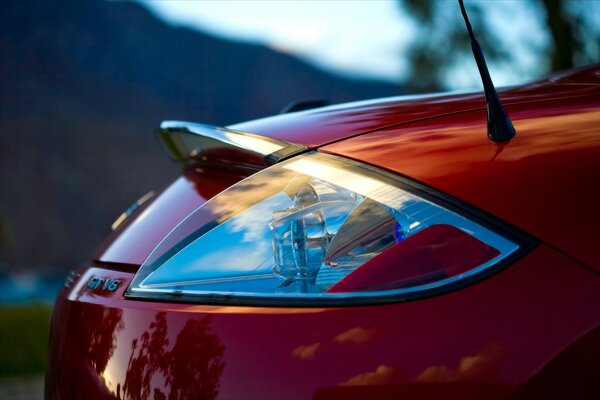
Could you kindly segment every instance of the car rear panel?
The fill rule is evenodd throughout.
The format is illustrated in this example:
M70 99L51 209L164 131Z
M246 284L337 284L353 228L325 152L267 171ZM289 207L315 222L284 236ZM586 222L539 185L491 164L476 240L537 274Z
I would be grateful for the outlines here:
M598 69L585 69L501 93L517 129L517 137L507 145L497 145L487 140L482 93L397 99L338 106L270 118L237 125L238 129L303 144L321 151L356 159L410 178L452 195L541 239L541 243L513 265L478 283L444 295L387 305L337 308L282 308L215 306L128 300L122 296L138 267L162 238L190 212L245 175L239 171L188 169L176 182L139 210L110 236L94 257L94 263L80 267L59 294L53 315L46 392L47 399L217 399L284 399L435 398L599 398L600 286L597 271L599 261L594 240L600 236L597 181L600 159L599 147L600 105L598 85L581 82L598 81Z
M600 281L594 273L545 245L541 245L516 264L480 283L446 295L417 301L384 306L335 308L271 308L191 305L124 300L123 293L134 273L132 269L97 265L82 267L80 277L72 286L61 291L54 312L47 391L48 399L100 399L191 398L248 399L271 398L299 399L322 398L362 398L368 389L369 398L399 398L406 395L435 399L442 393L455 398L503 398L521 393L548 395L564 388L587 395L598 389L588 379L599 379L598 370L587 371L590 362L597 362L598 334ZM564 352L568 352L571 362L558 364L561 382L549 381L544 368ZM119 288L113 292L87 287L91 278L121 280ZM586 349L573 358L571 347L582 340ZM584 385L572 387L569 379L583 379Z

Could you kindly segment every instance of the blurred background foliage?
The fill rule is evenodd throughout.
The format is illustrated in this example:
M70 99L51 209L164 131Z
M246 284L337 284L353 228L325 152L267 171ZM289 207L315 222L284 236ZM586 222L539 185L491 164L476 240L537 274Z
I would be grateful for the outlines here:
M471 58L470 40L460 13L456 10L455 1L440 7L440 1L406 0L398 0L398 6L418 23L419 31L409 47L406 56L408 60L409 69L406 81L415 91L434 90L445 87L452 78L451 74L464 65L465 60ZM582 65L597 62L600 58L600 26L594 13L600 13L599 2L580 0L522 0L526 7L533 9L540 18L541 26L549 42L545 45L536 44L528 34L518 38L537 59L538 77L553 71L559 71ZM519 65L518 53L510 51L515 44L507 35L507 31L513 29L513 25L500 27L493 23L493 15L486 13L488 4L484 2L466 2L469 15L478 39L490 64Z
M39 304L25 305L5 307L0 307L0 377L37 374L44 371L45 365L49 327L50 307Z
M270 44L232 39L166 21L155 8L169 3L78 1L31 2L4 0L0 14L0 228L0 303L11 306L0 311L0 374L40 372L43 363L30 352L40 353L46 342L48 308L67 271L86 260L110 230L111 223L128 205L150 190L159 190L177 175L177 169L168 162L151 134L161 119L181 119L223 125L274 114L294 100L324 98L332 103L459 87L458 80L473 88L480 88L465 29L455 1L389 0L404 23L413 29L405 49L388 49L406 66L393 82L388 76L351 76L309 61L303 54L283 53ZM532 16L528 34L516 37L512 24L499 23L499 16L489 11L515 10L515 2L467 2L470 17L496 79L503 72L511 83L599 60L600 44L599 1L529 0L517 3ZM256 13L267 19L272 2L256 3ZM361 2L339 2L339 7L350 7ZM319 7L318 2L304 2L303 7ZM42 300L46 308L29 305ZM351 48L351 38L342 37ZM26 304L14 309L16 303Z

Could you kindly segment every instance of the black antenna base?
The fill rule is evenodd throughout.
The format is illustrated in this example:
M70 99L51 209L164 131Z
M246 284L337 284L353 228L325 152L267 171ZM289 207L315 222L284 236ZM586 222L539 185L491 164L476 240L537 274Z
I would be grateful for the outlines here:
M488 103L487 107L488 111L488 119L487 124L488 138L495 142L506 142L515 137L516 131L508 115L499 101L496 102Z

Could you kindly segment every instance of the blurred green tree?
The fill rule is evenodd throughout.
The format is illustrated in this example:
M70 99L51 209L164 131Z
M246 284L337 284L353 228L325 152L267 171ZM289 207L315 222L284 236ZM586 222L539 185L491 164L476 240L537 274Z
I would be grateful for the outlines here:
M408 69L407 84L414 90L435 90L447 86L449 71L471 54L469 38L456 1L398 0L400 8L413 18L418 25L418 33L408 49L407 60ZM600 28L597 23L600 1L564 0L528 0L523 3L524 7L534 8L547 37L547 46L528 46L537 54L536 75L540 75L598 61L600 57ZM512 44L506 32L512 28L506 25L504 30L498 29L483 16L488 12L491 3L479 2L465 2L478 39L490 64L518 63L511 51ZM526 43L530 38L523 37L519 39Z

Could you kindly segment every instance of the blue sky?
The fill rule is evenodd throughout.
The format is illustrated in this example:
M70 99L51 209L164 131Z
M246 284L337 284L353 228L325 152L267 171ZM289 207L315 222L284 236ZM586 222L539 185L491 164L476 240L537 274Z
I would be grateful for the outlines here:
M289 53L336 73L343 75L397 82L401 80L406 69L402 56L417 30L414 22L404 14L397 1L392 0L274 1L227 0L223 1L146 1L143 4L168 23L179 26L186 26L232 40L259 43L278 51ZM547 47L548 39L542 29L541 9L533 2L509 1L477 1L484 6L486 19L503 37L518 63L505 63L489 66L495 83L499 86L516 84L537 77L541 69L532 49ZM474 88L480 86L474 61L470 59L451 71L452 79L447 79L447 86L452 89ZM452 8L459 12L457 1L438 1L438 6Z

